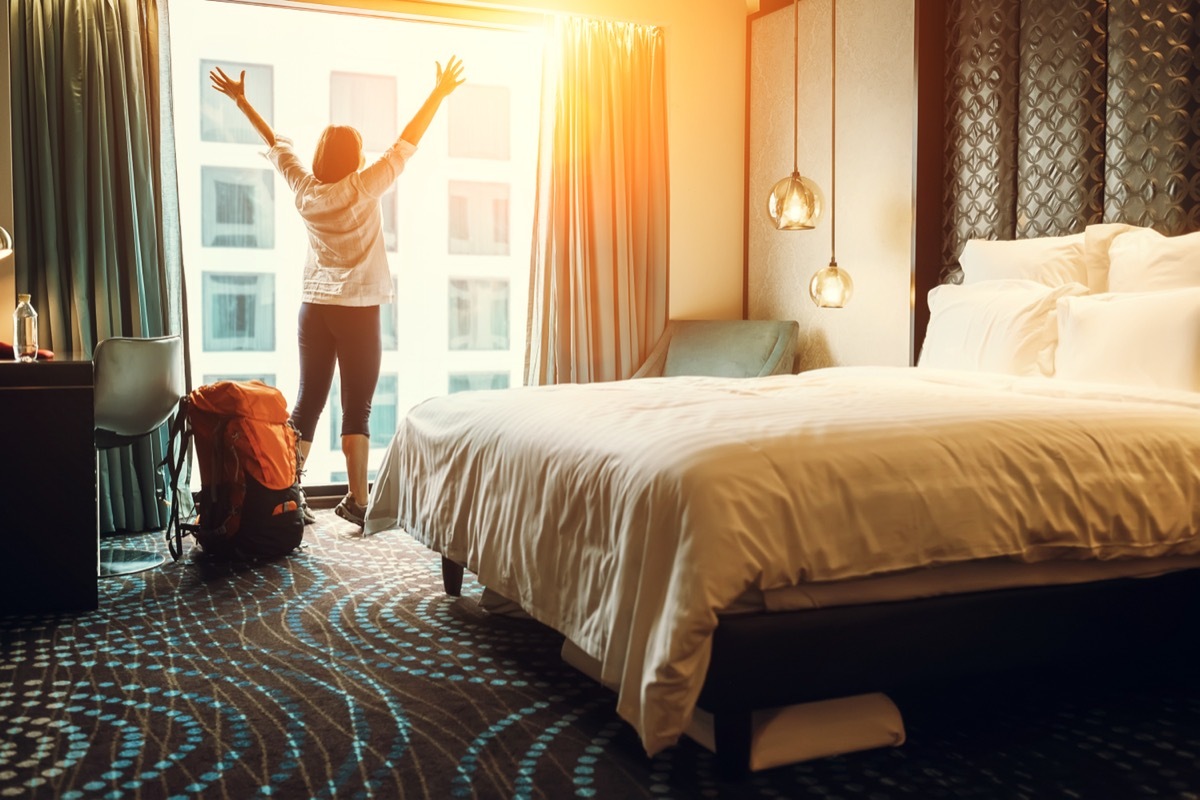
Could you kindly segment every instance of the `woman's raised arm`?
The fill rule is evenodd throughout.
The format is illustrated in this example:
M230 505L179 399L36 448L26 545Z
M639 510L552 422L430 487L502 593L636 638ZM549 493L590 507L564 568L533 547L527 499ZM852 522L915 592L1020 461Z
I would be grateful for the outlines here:
M234 100L238 107L247 118L268 146L274 146L276 141L275 133L270 126L253 107L246 98L244 85L245 75L245 70L241 71L239 79L235 80L229 77L220 67L216 67L209 75L213 88Z
M438 62L435 86L428 97L404 129L400 138L416 146L427 129L443 100L465 81L462 77L462 61L456 56L451 56L444 70Z

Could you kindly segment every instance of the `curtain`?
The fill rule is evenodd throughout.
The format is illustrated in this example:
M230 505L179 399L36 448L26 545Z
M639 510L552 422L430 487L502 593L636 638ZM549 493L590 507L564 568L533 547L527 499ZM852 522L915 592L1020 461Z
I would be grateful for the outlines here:
M29 292L39 313L39 337L44 346L71 356L90 357L97 342L111 336L153 337L180 330L181 276L172 127L163 69L168 64L166 15L156 0L9 0L10 25L15 226L20 247L15 268L17 291ZM132 445L101 452L99 462L100 532L158 530L167 522L160 498L165 431Z
M659 28L562 16L552 20L545 64L531 274L525 381L527 385L602 381L629 378L666 327L668 308L668 184L663 34Z

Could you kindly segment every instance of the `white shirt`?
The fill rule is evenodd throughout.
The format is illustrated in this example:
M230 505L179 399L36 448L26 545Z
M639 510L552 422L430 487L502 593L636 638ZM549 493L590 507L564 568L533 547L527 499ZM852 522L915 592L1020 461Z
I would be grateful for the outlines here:
M393 302L394 288L386 257L379 200L403 170L408 159L416 150L416 146L400 139L375 162L335 183L327 184L317 180L295 153L290 140L277 136L275 145L263 154L275 165L294 193L296 205L306 226L309 245L303 272L302 302L348 306L370 306Z

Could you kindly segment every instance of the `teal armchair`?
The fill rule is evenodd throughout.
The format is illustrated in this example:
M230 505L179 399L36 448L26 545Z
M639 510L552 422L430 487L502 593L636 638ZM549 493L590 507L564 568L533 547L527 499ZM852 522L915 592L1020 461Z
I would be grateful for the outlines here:
M631 378L679 376L752 377L792 373L799 334L799 323L793 320L672 320L644 362Z

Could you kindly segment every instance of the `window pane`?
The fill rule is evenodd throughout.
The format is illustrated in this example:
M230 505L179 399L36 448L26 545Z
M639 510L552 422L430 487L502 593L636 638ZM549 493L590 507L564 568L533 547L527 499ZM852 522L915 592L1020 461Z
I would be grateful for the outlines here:
M205 374L202 379L203 384L207 385L222 381L236 381L241 382L257 380L262 382L270 386L275 386L276 382L275 375L263 373L259 374L227 374Z
M202 245L209 247L274 248L274 186L273 173L269 170L206 166L202 168Z
M502 160L509 160L509 123L510 93L507 87L463 84L450 96L448 105L449 153L450 157L463 157Z
M390 252L397 252L399 242L397 224L397 191L394 185L391 189L382 196L380 205L382 218L382 231L384 239L385 249Z
M506 251L509 243L508 230L509 215L508 210L509 206L507 197L503 198L497 198L492 201L493 221L493 241L504 246Z
M362 137L364 150L370 152L382 152L389 148L398 137L397 121L397 85L395 76L371 75L342 72L332 72L330 76L330 124L349 125L357 129Z
M369 440L371 448L383 448L389 445L396 429L399 416L399 407L397 395L398 380L396 375L380 375L371 403ZM340 381L335 378L330 394L327 410L329 414L330 450L341 451L342 406L341 402Z
M449 350L507 350L509 341L509 286L506 280L474 280L454 279L449 282Z
M453 393L465 391L505 389L510 387L510 375L506 372L479 372L477 373L453 373L449 375L448 393Z
M470 233L468 218L468 199L464 196L457 196L451 192L449 199L449 207L448 211L451 246L451 252L453 252L453 242L458 241L465 241L469 239Z
M218 67L235 80L245 71L245 90L247 99L269 125L273 125L273 66L226 61L201 60L199 73L201 106L200 111L201 141L244 143L262 145L262 139L245 116L228 97L212 89L208 73Z
M204 349L211 351L274 351L274 274L227 274L204 272L203 277L203 329Z
M508 218L509 184L451 181L449 185L449 241L448 252L452 254L507 255L509 251Z
M344 470L335 470L330 473L330 483L348 483L348 473ZM378 473L378 469L370 468L367 472L367 478L369 482L373 482L376 478Z
M397 333L397 319L396 310L398 299L397 301L389 304L380 305L380 318L382 349L386 351L397 351L398 338ZM392 276L393 294L398 294L398 287L397 278Z
M471 375L455 385L491 386L505 374L512 385L521 383L534 204L544 31L505 29L368 16L322 9L299 13L271 4L170 0L175 35L170 54L174 75L186 77L174 85L175 148L180 165L179 195L183 257L197 271L187 299L191 365L196 379L245 379L267 375L292 404L300 389L296 329L309 240L290 189L260 154L266 148L233 103L212 89L206 74L216 65L236 79L245 68L248 98L278 133L291 139L302 163L308 168L321 131L332 122L353 125L364 135L366 159L372 160L390 146L432 88L436 62L453 52L462 58L471 82L458 88L435 115L410 166L381 197L380 216L389 273L399 282L396 301L380 307L382 374L396 376L387 400L376 398L369 468L381 463L394 426L415 403L446 393L453 373ZM328 430L334 409L327 405L306 464L305 483L320 484L344 479L338 411L332 438ZM447 321L449 279L482 280L483 293L463 292L464 320ZM232 276L273 275L273 293L260 284L205 286L204 272ZM353 42L352 47L296 47L302 41ZM450 180L464 181L464 191L448 200ZM454 229L458 254L450 254L448 225ZM458 350L449 347L452 329Z

